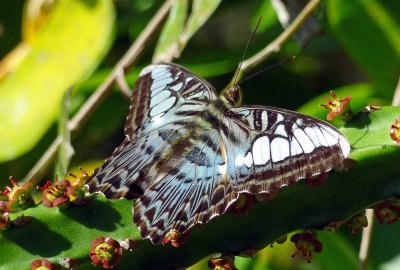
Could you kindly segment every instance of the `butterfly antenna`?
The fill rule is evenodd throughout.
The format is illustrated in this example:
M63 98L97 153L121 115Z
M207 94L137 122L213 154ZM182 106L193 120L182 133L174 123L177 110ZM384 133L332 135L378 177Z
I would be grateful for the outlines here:
M237 84L239 85L243 83L243 82L260 74L261 73L276 67L282 65L295 59L296 57L297 56L293 56L289 58L273 65L265 68L245 78L238 83Z
M257 30L258 29L262 19L262 17L261 15L257 23L257 24L252 32L252 33L245 48L245 50L243 54L239 65L235 73L234 80L233 86L234 85L236 85L236 83L239 73L240 70L245 57L247 53L248 49L250 46L255 34Z

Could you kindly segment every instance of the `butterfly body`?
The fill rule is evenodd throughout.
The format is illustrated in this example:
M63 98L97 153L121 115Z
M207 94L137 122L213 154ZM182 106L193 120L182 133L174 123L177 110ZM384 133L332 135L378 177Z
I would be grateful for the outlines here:
M92 192L102 192L109 198L117 198L124 197L137 199L133 207L134 221L140 229L142 237L148 238L154 243L160 243L167 233L172 230L184 233L197 224L205 223L214 217L224 213L238 198L241 193L256 194L274 194L282 187L293 183L300 179L324 173L336 167L341 167L350 151L350 146L342 134L330 125L320 120L294 112L282 109L260 106L239 106L241 98L239 86L231 87L218 96L210 84L188 70L176 64L150 65L142 71L137 81L125 127L126 138L102 167L96 170L89 182L89 187Z

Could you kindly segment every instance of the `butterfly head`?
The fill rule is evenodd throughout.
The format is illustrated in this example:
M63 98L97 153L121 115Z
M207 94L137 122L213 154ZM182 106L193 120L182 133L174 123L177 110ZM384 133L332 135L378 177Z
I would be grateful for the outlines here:
M240 106L242 101L242 97L240 87L240 86L236 84L232 86L223 91L222 96L223 98L229 106L230 107L235 107Z

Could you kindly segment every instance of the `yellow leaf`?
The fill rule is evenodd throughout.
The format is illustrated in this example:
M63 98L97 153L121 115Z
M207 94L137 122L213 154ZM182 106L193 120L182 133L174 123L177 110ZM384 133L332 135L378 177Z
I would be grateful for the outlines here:
M60 109L62 96L65 90L85 78L94 69L108 49L110 42L114 17L113 4L111 0L57 0L52 7L48 17L39 28L35 28L34 34L29 42L24 43L24 52L20 55L16 65L9 69L0 82L0 144L0 162L13 159L30 150L44 134L56 119Z

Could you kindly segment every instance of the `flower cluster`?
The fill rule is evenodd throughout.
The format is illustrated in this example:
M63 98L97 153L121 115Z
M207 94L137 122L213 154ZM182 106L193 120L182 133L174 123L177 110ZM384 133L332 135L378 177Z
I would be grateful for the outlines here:
M327 120L332 121L335 117L339 116L343 118L346 122L352 118L353 114L350 107L350 102L351 98L352 97L348 96L340 100L332 90L330 93L331 97L332 95L332 100L328 98L324 97L324 100L328 103L326 104L319 105L329 110L329 112L327 116Z
M290 240L295 244L297 251L291 256L293 257L299 254L301 254L305 257L306 257L308 262L310 263L312 258L312 254L313 252L320 253L322 250L322 243L317 239L316 234L314 231L304 231L304 232L293 235Z
M235 203L234 203L230 206L229 211L238 215L239 216L243 216L249 212L254 204L255 196L250 194L241 193L238 197Z
M10 181L12 185L12 187L8 186L6 186L4 191L0 192L2 195L2 200L0 201L6 201L7 203L8 209L13 212L19 211L27 208L33 204L32 193L32 183L28 182L24 184L21 186L11 177L10 176Z
M91 197L88 196L88 191L86 187L85 188L85 184L88 179L90 175L84 170L80 167L81 176L77 176L71 173L69 175L73 178L69 180L71 182L72 188L71 192L70 197L71 202L76 205L81 205L85 204L89 201Z
M172 246L177 247L181 246L187 239L188 237L188 233L183 234L174 229L170 231L166 234L166 235L162 242L165 245L169 243L171 243Z
M59 181L57 177L54 184L49 181L42 187L38 187L42 190L42 202L44 206L51 207L58 207L63 208L67 207L71 203L75 205L83 205L91 198L87 196L87 191L84 185L89 175L85 171L81 169L82 176L78 177L72 174L69 175L73 178L72 180L66 179Z
M380 223L384 223L391 224L398 220L400 217L400 206L396 204L389 200L388 200L378 204L374 207L374 213Z
M53 185L53 183L49 181L45 182L47 183L41 188L42 190L42 204L48 207L56 207L65 208L69 205L70 201L69 197L71 193L72 188L71 184L69 180L66 180L58 181L58 177Z
M30 265L31 270L57 270L59 269L57 265L45 259L40 259L33 261Z
M390 135L393 141L400 145L400 117L397 117L394 124L391 127L390 131Z
M210 268L216 270L237 270L237 269L234 264L234 256L228 255L222 255L221 257L217 258L211 258L208 262L209 269Z
M359 213L351 218L348 222L347 220L346 226L350 229L353 236L359 231L361 231L363 228L368 226L368 220L364 213Z
M0 230L4 230L8 228L10 226L9 211L8 207L6 202L2 201L0 201Z
M119 261L122 255L123 250L119 242L109 237L99 237L92 242L91 246L90 257L94 265L98 265L101 264L104 268L109 269L116 265Z
M79 260L78 259L70 258L61 258L58 264L50 261L46 259L40 259L33 261L30 265L31 270L51 270L68 269L72 269L76 268L79 264Z
M21 226L31 221L31 217L23 216L11 221L10 217L10 213L19 211L27 208L33 204L32 193L32 183L28 182L20 186L11 176L10 178L10 182L12 186L6 186L4 191L0 192L0 230L4 230L9 228L11 224L17 226Z

